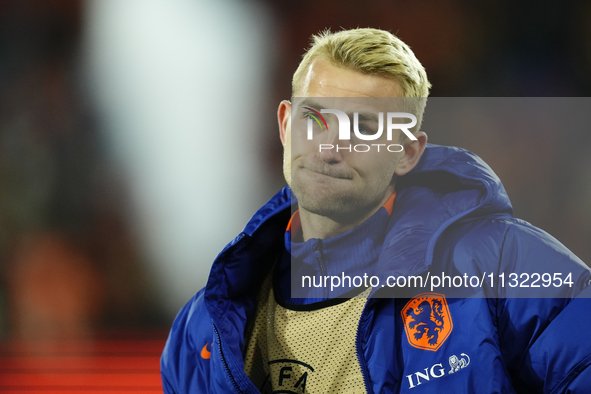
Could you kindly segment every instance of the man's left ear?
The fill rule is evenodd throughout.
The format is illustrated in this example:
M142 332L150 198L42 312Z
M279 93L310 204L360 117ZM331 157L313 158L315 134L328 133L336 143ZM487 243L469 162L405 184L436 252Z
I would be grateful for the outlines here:
M287 132L291 116L291 109L292 105L290 101L284 100L280 103L277 114L279 127L280 137L281 142L284 147L286 146L286 139L291 137L287 136Z
M426 133L420 131L413 134L418 140L407 140L405 145L403 158L400 159L395 170L395 174L398 176L402 176L408 173L415 167L424 151L427 141L427 137Z

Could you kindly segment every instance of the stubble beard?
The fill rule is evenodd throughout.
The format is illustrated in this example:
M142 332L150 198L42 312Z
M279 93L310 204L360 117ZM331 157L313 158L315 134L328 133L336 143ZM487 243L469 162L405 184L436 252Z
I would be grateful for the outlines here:
M389 187L394 185L396 176L392 175L390 183L375 187L371 190L364 189L360 190L351 189L347 190L335 190L328 186L315 188L307 184L292 173L292 160L288 155L284 155L283 170L286 181L298 201L299 209L303 209L313 214L328 218L336 222L344 224L357 223L373 211L379 209L379 205L383 202ZM349 173L344 173L330 169L330 165L308 163L304 167L326 173L332 173L336 176L345 176ZM300 165L298 169L303 170Z
M347 224L355 223L366 217L379 206L387 192L387 187L383 190L360 190L334 191L327 187L315 189L306 185L301 184L296 178L292 180L290 187L292 191L298 200L299 208L316 215L328 218L338 223Z

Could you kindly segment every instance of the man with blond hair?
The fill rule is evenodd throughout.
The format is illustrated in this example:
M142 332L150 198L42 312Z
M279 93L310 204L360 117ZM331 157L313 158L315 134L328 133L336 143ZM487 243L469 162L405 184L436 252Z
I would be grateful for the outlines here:
M420 127L430 86L425 70L407 45L390 33L375 29L356 29L317 35L292 78L293 100L281 102L278 110L279 134L284 147L284 174L288 185L255 214L242 233L225 247L213 264L208 283L179 313L172 328L161 362L164 390L168 393L316 393L339 392L368 393L456 393L587 392L591 378L591 346L586 334L591 323L580 318L591 311L588 267L550 235L512 216L512 208L500 180L480 158L462 149L430 145ZM499 283L504 273L534 273L562 285L526 293ZM557 272L569 272L568 278L556 277ZM435 281L439 292L430 291Z

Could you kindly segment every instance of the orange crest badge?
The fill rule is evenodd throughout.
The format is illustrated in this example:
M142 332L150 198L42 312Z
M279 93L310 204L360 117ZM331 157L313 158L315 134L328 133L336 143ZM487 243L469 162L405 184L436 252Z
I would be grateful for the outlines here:
M437 351L447 338L453 329L453 325L446 300L444 295L435 293L422 293L410 300L405 306L401 312L405 330L409 343L414 347L433 351Z

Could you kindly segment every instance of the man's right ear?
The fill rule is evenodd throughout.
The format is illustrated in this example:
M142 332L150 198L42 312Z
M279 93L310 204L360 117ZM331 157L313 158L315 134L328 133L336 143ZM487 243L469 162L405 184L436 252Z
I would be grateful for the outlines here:
M281 142L285 147L286 139L290 137L287 136L287 132L291 116L291 109L292 105L290 101L286 100L282 100L279 106L277 115L278 119L279 129Z

